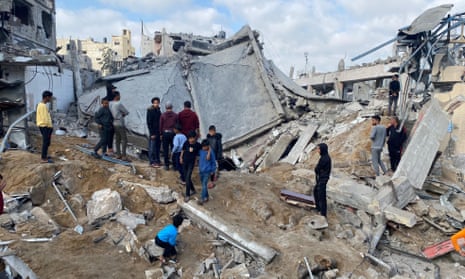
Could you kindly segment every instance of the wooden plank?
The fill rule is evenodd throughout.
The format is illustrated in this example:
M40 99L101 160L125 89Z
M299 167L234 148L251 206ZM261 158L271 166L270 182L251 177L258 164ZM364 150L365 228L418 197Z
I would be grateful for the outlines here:
M280 161L285 162L295 165L303 152L304 152L305 148L308 144L316 131L319 125L315 125L311 124L311 125L307 126L302 132L293 148L291 150L289 154L282 160Z
M307 195L299 193L284 189L283 188L280 192L281 196L285 197L286 199L291 200L302 202L310 204L314 204L315 202L314 197L312 196Z

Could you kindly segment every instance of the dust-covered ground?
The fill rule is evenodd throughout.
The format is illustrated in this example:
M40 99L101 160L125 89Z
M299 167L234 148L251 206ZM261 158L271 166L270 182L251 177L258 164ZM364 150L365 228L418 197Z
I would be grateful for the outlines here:
M154 218L149 218L146 225L139 225L134 231L137 237L137 247L154 238L157 232L171 221L170 216L179 210L178 203L158 204L140 187L122 187L121 180L154 186L167 185L182 197L183 187L178 181L178 174L172 170L154 169L149 167L147 162L133 158L137 173L133 175L131 168L96 159L75 149L73 145L88 143L85 139L53 136L50 154L56 163L50 164L40 164L40 154L25 151L11 150L4 153L0 162L1 172L9 184L4 192L10 195L28 192L33 193L35 206L40 206L61 229L59 235L48 225L31 218L15 225L15 230L0 228L0 241L18 240L8 246L41 278L145 278L145 271L161 266L159 262L150 263L138 255L138 251L114 243L109 237L95 241L120 225L110 219L97 226L89 226L86 214L86 204L96 190L107 188L117 191L121 196L124 208L133 213L144 214L150 211ZM303 258L307 256L313 267L318 256L334 259L337 263L338 275L353 278L374 278L374 269L381 278L386 275L383 270L362 259L360 253L367 244L365 239L355 229L352 236L341 237L344 221L338 212L351 210L329 201L328 228L320 230L311 229L308 225L309 217L316 216L316 212L289 205L280 200L280 189L287 189L303 193L312 191L312 176L305 180L295 178L291 172L297 168L313 169L318 157L312 154L307 162L298 165L278 164L258 174L242 173L238 171L222 172L215 188L210 190L210 201L202 207L233 227L239 227L257 242L270 247L279 253L269 265L249 264L251 277L272 278L302 278ZM214 245L215 235L193 224L183 229L179 236L179 262L172 266L182 270L182 278L193 278L198 271L201 262L215 252L222 265L232 257L224 250L220 250ZM369 166L364 166L363 150L369 150L368 132L371 126L368 120L340 137L343 141L332 140L328 141L336 172L353 173L362 168L369 174ZM422 248L434 241L441 240L441 235L423 223L417 229L399 228L390 230L385 235L399 243L412 254L419 254ZM81 236L73 230L76 225L51 185L52 175L61 170L66 186L67 198L84 228L84 232ZM442 278L459 278L457 269L449 268L455 262L445 258L448 269L441 269ZM53 236L52 241L33 243L21 241L22 238L48 238ZM194 172L194 184L199 194L200 188L198 173ZM34 137L33 146L40 151L39 137ZM430 271L425 270L426 277L406 277L411 278L429 278ZM204 274L200 278L210 278Z

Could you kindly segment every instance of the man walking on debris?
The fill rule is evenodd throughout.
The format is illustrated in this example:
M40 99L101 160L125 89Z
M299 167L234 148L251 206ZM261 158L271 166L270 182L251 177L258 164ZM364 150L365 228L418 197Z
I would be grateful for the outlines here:
M196 193L192 180L192 173L195 165L197 154L198 156L201 146L197 141L197 135L194 130L188 133L187 140L184 144L182 149L180 161L183 166L183 169L186 181L185 194L185 202L188 202L190 200L190 196Z
M109 108L109 101L104 97L101 102L102 106L95 114L94 119L98 126L100 133L100 140L94 148L94 152L91 154L96 158L101 158L98 152L101 147L102 149L102 155L106 155L108 143L109 139L110 141L111 136L114 132L113 123L113 117Z
M331 171L331 159L328 152L328 146L324 143L320 143L317 147L316 151L320 154L320 158L315 168L316 184L313 191L315 201L316 209L322 216L327 217L327 210L326 189L327 183L330 177Z
M396 73L392 78L391 82L389 84L389 96L388 115L390 116L392 115L396 115L396 112L398 100L400 89L400 82L398 81L398 77L399 77ZM390 109L393 107L393 110Z
M402 152L403 145L407 138L405 127L399 130L399 121L398 117L394 116L395 117L391 117L390 124L387 128L387 138L388 136L387 144L390 158L391 170L395 172L400 161Z
M158 233L155 238L155 242L157 246L164 248L163 254L158 258L162 264L166 264L168 258L171 263L176 263L177 261L176 257L177 253L176 249L175 249L179 226L183 223L183 217L177 213L172 220L172 224L166 226L161 230Z
M161 113L159 105L161 100L157 97L153 97L151 101L152 105L147 109L147 113L146 117L147 125L149 132L149 162L151 167L158 168L160 167L160 144L161 146L160 121Z
M124 118L130 113L121 102L120 99L121 99L120 92L115 91L113 101L110 102L110 110L112 114L114 121L113 119L114 132L115 136L116 152L117 159L121 159L126 161L130 161L129 160L126 153L127 147L127 137L126 128L124 122Z
M200 137L199 124L199 120L197 115L193 110L192 112L191 106L192 106L190 101L185 101L184 104L184 108L178 115L178 121L182 128L182 133L186 135L191 131L195 131L197 135L197 137Z
M178 119L178 117L176 113L172 111L172 105L169 101L165 105L166 111L161 115L160 122L160 128L162 135L162 140L163 152L165 168L167 170L169 169L170 161L170 151L173 146L173 139L175 135L174 130L176 124ZM173 162L172 163L174 166Z
M48 149L51 142L51 138L53 130L53 126L51 116L46 104L51 102L53 95L53 93L49 91L44 91L42 94L42 101L37 105L36 116L36 125L39 127L42 137L41 163L54 163L48 156Z
M372 158L372 163L376 176L380 176L379 168L380 166L383 172L383 175L385 175L387 170L384 164L381 159L381 155L383 147L385 142L386 136L386 127L380 124L381 118L377 114L371 118L373 127L370 134L370 138L372 142L371 150Z

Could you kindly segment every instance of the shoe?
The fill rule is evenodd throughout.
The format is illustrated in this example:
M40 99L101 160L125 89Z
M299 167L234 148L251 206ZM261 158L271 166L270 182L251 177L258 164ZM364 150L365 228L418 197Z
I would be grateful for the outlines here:
M166 170L169 170L169 166L164 166L165 171Z
M203 205L204 201L203 203L203 200L198 200L197 203L199 205Z
M91 155L92 156L97 159L101 159L102 156L100 155L96 152L92 152Z
M132 160L130 160L127 156L123 156L122 158L121 156L121 160L128 162L132 162Z
M122 158L122 156L120 155L118 155L114 158L121 160Z
M179 183L182 185L186 185L186 182L181 180L179 180Z
M212 182L208 183L208 187L207 185L208 189L211 189L215 187L216 185Z
M48 163L54 163L54 161L50 159L45 159L47 160L41 160L41 163L45 164Z
M155 163L151 165L151 167L156 168L160 168L160 164Z
M191 191L190 194L191 196L196 194L197 193L194 189L194 191Z
M191 197L187 196L184 198L184 202L189 202L190 198Z
M167 262L174 264L176 264L178 262L176 258L173 258L171 259Z

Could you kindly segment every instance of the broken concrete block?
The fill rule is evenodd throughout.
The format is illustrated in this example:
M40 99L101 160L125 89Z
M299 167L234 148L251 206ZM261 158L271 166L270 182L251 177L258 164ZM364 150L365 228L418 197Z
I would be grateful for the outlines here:
M311 216L305 216L305 217L301 219L300 223L313 229L323 229L328 227L328 225L327 221L325 217L320 215L315 215Z
M386 217L386 219L395 222L399 224L402 224L410 228L412 228L416 223L416 215L408 211L402 210L393 206L388 206L383 211Z
M338 219L339 224L343 225L346 224L350 224L355 227L360 229L362 225L362 221L359 216L358 216L351 210L349 210L345 208L337 207L336 210L336 215Z
M155 269L150 269L145 271L145 278L148 279L158 279L163 278L164 272L162 268L153 268Z
M354 236L354 234L352 230L352 226L348 224L344 225L345 226L336 225L336 237L340 239L352 239Z
M58 234L60 231L60 229L56 222L53 220L51 218L41 207L35 207L31 210L31 214L42 224L50 227L54 234Z
M268 168L279 160L288 146L294 139L296 138L288 133L285 134L281 135L277 142L274 144L265 157L260 167L261 169L265 169Z
M91 199L87 203L87 216L90 224L94 223L98 219L104 219L109 217L120 211L122 208L122 204L120 196L118 192L112 190L108 188L94 192Z
M174 275L176 272L176 268L175 268L171 266L164 265L163 267L162 265L162 268L164 272L164 274L163 279L165 278L168 279L173 278L172 275Z
M412 208L416 215L420 217L428 215L429 209L429 207L423 200L419 200L412 204Z
M143 186L144 189L147 193L154 201L158 203L165 204L170 203L176 200L174 196L173 197L173 192L167 185L160 187L147 186Z
M338 269L333 269L331 270L325 271L323 274L322 278L325 279L333 279L337 278L337 273L338 275L339 271Z
M210 270L213 269L213 265L216 264L217 264L218 261L217 261L216 257L210 257L206 259L205 258L204 264L206 268L206 270Z
M134 230L137 226L137 225L141 224L145 225L145 220L144 215L132 213L126 210L121 210L123 211L118 212L116 216L116 220L123 225L130 229Z
M43 204L45 202L46 194L46 185L43 183L41 182L30 188L30 198L32 202L33 205L36 206Z
M241 264L232 268L223 270L223 271L220 276L220 279L246 279L251 277L249 272L245 264Z
M141 250L142 252L142 253L146 253L149 259L151 258L156 259L163 254L164 250L163 248L156 245L154 239L153 239L146 241L143 246L139 252L139 255L141 255Z
M240 264L245 263L245 253L241 250L234 247L233 248L233 259L235 263Z
M256 215L262 219L264 221L268 220L273 214L273 212L271 208L263 201L261 200L255 199L252 204L251 207L254 211Z
M383 175L379 175L381 176L376 176L375 182L375 186L376 184L377 188L381 188L385 186L392 186L391 177Z
M7 230L14 229L14 226L15 224L13 220L10 216L9 214L5 214L5 213L0 215L0 227L7 229Z

